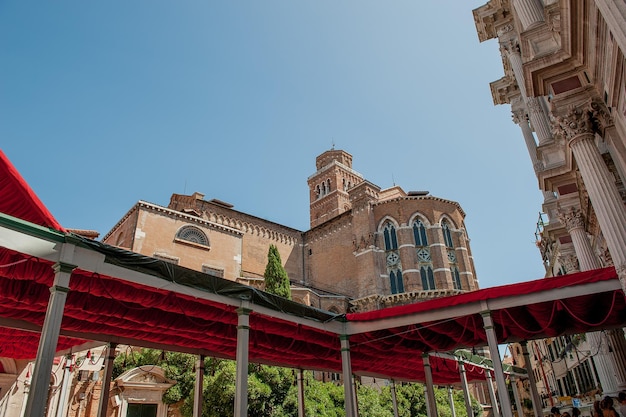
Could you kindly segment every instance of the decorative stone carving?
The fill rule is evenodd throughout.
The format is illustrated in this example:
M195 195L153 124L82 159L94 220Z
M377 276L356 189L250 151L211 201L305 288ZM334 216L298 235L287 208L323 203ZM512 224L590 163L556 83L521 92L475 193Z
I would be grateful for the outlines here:
M555 122L554 131L564 136L568 139L571 139L579 135L589 133L593 133L593 125L592 120L588 112L583 108L571 106L565 114L560 116L555 117L554 122Z
M520 48L517 39L510 39L512 40L505 41L500 43L501 54L502 53L509 55L509 54L520 53Z
M593 133L601 133L611 122L610 117L602 104L595 101L591 101L582 106L570 106L565 114L554 118L554 133L564 135L567 140L572 139L579 135Z
M564 267L567 274L577 272L580 272L578 260L576 256L572 254L567 254L569 255L563 255L559 256L559 261Z
M516 109L518 110L512 110L512 119L514 123L519 125L519 124L523 122L527 122L528 118L528 117L525 110L521 109Z
M498 37L502 37L501 36L514 30L514 28L512 24L506 24L497 29L497 31L496 32Z
M567 210L558 210L557 214L560 222L565 226L568 233L577 228L584 228L585 223L583 214L580 210L573 207Z

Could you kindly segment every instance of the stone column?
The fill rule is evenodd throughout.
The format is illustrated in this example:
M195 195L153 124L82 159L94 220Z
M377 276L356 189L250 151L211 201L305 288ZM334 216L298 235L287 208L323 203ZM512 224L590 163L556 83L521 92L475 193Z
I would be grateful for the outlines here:
M540 98L534 97L528 97L526 92L524 75L523 70L523 64L518 43L516 39L511 39L500 43L502 52L507 58L511 66L523 100L528 112L531 123L536 133L540 146L551 141L552 137L549 120L540 102Z
M604 111L601 103L591 102L583 106L570 108L566 114L555 118L556 126L568 141L588 193L616 270L621 281L622 287L626 293L626 226L626 209L619 193L613 177L605 163L595 143L595 132L597 127L603 126L608 118L608 113Z
M626 292L626 221L626 209L617 189L614 179L608 169L595 143L595 133L608 123L608 114L601 103L590 101L584 105L570 107L566 113L555 118L555 126L568 142L587 190L612 259L622 285L622 289ZM626 385L626 377L624 370L626 366L626 342L623 336L615 341L615 349L603 349L602 335L599 331L587 334L592 351L598 352L593 358L600 380L605 395L613 395ZM594 269L600 266L599 258L587 254L589 242L586 238L576 238L571 234L582 271ZM578 245L582 246L580 255Z
M602 266L598 258L595 254L587 237L585 230L585 220L582 213L578 208L572 207L568 209L559 209L557 213L559 220L565 227L572 239L572 243L574 247L581 271L586 271L601 268Z
M540 0L513 0L513 7L515 8L521 24L524 31L535 26L536 26L544 21L544 17L543 6Z
M533 409L536 417L543 417L543 409L542 402L537 389L536 382L534 375L527 345L527 341L523 341L521 344L524 361L525 368L528 376L531 396L533 405Z
M519 126L522 132L525 142L534 170L536 174L544 169L543 163L537 158L537 145L528 121L528 116L526 110L522 108L514 109L514 105L512 103L512 112L513 122ZM554 193L543 190L544 202L550 201L555 199ZM519 99L515 100L519 102Z

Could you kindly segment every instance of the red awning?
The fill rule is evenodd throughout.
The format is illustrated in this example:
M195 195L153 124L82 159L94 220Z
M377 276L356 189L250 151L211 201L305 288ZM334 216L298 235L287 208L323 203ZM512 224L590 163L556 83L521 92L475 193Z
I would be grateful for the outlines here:
M375 311L341 316L314 309L238 284L67 234L60 234L77 246L85 260L72 274L57 351L63 351L91 340L129 344L235 359L239 307L245 299L251 308L249 355L251 361L290 367L341 372L340 334L349 335L352 368L355 373L403 380L425 381L422 353L445 352L487 345L482 313L490 311L498 341L504 343L623 326L626 321L625 297L613 268L480 290L474 292ZM36 257L22 249L0 246L0 357L34 358L37 352L38 332L43 324L54 276L52 258ZM43 226L64 231L1 154L0 212ZM457 361L431 356L434 383L439 384L457 383L459 378ZM27 225L13 228L12 219L1 217L0 233L29 233ZM468 365L468 380L484 380L483 368ZM32 239L45 239L41 232ZM95 259L105 259L100 265Z
M65 230L55 219L24 180L3 152L0 149L0 212L42 226L65 232Z

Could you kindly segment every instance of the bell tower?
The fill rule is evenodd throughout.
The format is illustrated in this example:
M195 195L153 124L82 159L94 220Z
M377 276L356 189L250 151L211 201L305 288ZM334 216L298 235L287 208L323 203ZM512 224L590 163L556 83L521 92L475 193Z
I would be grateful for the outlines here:
M352 155L342 150L336 150L334 148L323 153L316 158L316 172L307 179L310 193L310 227L313 228L351 209L351 204L347 190L364 181L363 176L352 169Z

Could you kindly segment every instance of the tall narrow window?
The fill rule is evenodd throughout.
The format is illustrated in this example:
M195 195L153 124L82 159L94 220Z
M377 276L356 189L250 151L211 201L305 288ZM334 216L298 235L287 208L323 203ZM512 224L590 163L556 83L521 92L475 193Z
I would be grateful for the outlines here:
M457 267L452 265L451 269L454 289L458 290L462 289L459 271Z
M402 268L395 227L391 221L388 221L383 224L382 232L384 240L384 245L387 271L390 281L390 293L395 294L404 292L404 287L402 273Z
M402 275L402 271L400 270L394 270L396 271L391 271L389 275L390 279L391 291L392 294L404 293L404 288Z
M413 232L414 236L415 244L418 247L428 246L428 243L426 233L426 229L423 223L420 219L416 219L413 224Z
M423 290L432 290L436 289L435 284L433 270L430 265L427 266L425 265L420 267L420 274Z
M447 221L443 220L442 223L442 227L444 239L444 242L447 248L454 248L450 227Z
M385 246L386 251L392 250L396 250L398 248L396 232L394 225L390 222L387 222L384 227L383 231Z

